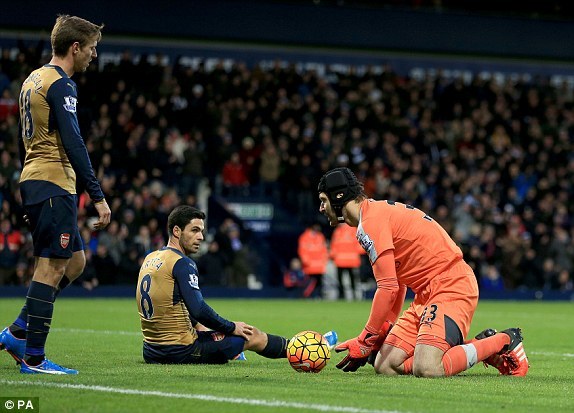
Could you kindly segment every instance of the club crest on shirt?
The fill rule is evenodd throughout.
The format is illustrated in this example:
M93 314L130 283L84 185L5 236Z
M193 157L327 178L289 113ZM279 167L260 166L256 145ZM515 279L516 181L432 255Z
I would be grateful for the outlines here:
M60 234L60 246L64 249L68 247L70 240L70 234L68 233L64 233Z
M198 276L194 274L189 274L189 278L188 282L191 287L195 289L199 289L198 278Z
M65 98L64 96L65 103L63 106L65 110L71 113L76 113L76 108L77 98L72 96L66 96Z
M211 333L213 341L220 341L224 339L225 338L225 334L217 332L213 332Z

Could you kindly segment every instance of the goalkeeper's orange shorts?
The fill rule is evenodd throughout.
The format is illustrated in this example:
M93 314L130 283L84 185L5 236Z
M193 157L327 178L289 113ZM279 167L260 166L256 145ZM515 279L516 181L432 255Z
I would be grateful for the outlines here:
M467 263L461 260L445 272L435 277L420 293L416 294L414 300L409 307L400 317L384 343L403 349L410 356L414 354L415 344L424 344L440 348L445 352L452 347L463 343L469 332L471 321L478 302L478 285L472 269Z

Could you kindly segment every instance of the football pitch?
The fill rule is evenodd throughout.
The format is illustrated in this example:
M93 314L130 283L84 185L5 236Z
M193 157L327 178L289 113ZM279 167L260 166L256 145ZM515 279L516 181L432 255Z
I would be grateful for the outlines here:
M455 377L439 379L421 379L410 376L384 377L375 375L370 365L353 373L343 373L334 366L344 355L334 353L327 367L318 374L295 372L285 360L269 360L249 351L246 361L234 361L222 366L146 365L141 358L141 337L135 299L74 299L62 297L57 301L52 327L47 346L47 356L62 365L80 370L79 376L28 376L20 374L12 358L5 352L0 352L0 397L39 397L39 411L44 412L228 412L406 412L574 412L574 347L572 343L574 304L566 302L529 302L481 301L475 316L471 331L472 336L487 327L497 328L522 327L525 347L531 366L525 378L500 376L494 368L486 369L480 364ZM301 330L311 329L322 333L335 328L341 341L359 334L369 314L370 302L337 302L329 301L214 299L207 302L225 317L250 323L265 331L290 337ZM13 321L23 303L23 299L0 299L0 328ZM0 411L9 411L2 405Z

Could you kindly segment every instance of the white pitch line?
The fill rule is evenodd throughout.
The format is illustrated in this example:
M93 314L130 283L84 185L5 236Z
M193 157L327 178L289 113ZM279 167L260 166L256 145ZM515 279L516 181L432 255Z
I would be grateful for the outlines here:
M547 356L554 357L574 357L574 353L563 353L547 352L531 351L527 351L527 355L530 354Z
M142 334L141 332L125 331L104 330L86 329L64 328L51 328L50 331L55 332L63 332L87 334L95 334L112 335L116 335L141 336Z
M330 412L357 413L403 413L398 411L378 410L372 410L353 407L338 406L318 404L308 404L293 402L288 402L277 400L250 399L246 398L223 397L206 394L195 394L175 393L108 387L102 386L46 382L38 381L36 382L4 380L0 379L0 384L49 387L68 389L86 390L100 392L132 395L153 396L181 399L189 399L221 403L238 404L255 406L303 409Z

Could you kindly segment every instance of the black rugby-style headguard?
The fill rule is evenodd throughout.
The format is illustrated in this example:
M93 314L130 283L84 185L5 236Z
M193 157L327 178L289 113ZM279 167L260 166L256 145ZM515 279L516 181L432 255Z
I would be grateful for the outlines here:
M338 222L344 222L342 211L343 206L349 201L355 199L362 191L362 186L352 171L345 167L339 167L329 171L319 180L318 191L319 193L324 192L327 196L337 216Z

